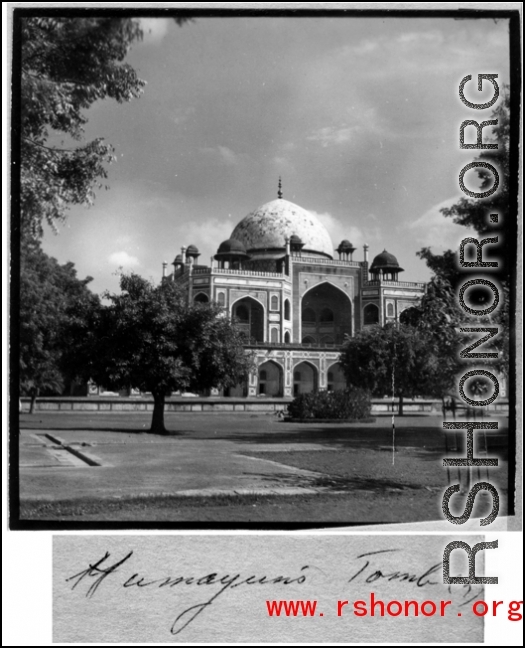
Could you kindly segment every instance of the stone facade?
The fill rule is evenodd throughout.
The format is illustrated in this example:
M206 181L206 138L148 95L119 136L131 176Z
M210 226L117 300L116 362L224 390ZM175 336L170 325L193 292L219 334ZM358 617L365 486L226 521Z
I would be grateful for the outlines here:
M173 280L185 286L190 300L218 302L246 334L246 348L256 352L257 366L246 383L228 391L225 396L289 397L314 390L344 388L344 380L338 358L344 340L364 327L398 321L400 313L419 299L424 293L424 283L398 281L398 273L402 271L393 255L385 251L375 257L370 269L368 262L368 246L364 246L363 261L353 261L354 247L346 240L339 245L336 259L329 234L314 215L282 198L279 191L279 198L258 208L236 226L230 239L222 243L209 266L198 264L199 251L194 245L183 247L174 262Z

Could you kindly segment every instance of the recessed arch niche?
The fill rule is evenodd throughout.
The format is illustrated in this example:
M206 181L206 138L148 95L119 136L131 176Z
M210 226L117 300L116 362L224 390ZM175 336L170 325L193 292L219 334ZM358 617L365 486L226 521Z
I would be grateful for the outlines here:
M346 293L329 282L324 282L309 289L303 296L301 302L301 339L305 342L306 338L313 339L315 343L324 343L323 340L330 340L330 342L338 345L343 344L345 334L352 335L352 302Z
M273 361L267 361L259 366L258 373L258 394L273 397L279 397L283 395L283 370L280 365Z
M305 393L317 392L318 388L318 371L316 367L309 362L303 361L296 365L295 366L293 372L293 390L294 396Z
M236 321L237 325L248 341L259 342L264 342L264 308L260 302L250 297L245 297L233 303L231 311L232 318Z

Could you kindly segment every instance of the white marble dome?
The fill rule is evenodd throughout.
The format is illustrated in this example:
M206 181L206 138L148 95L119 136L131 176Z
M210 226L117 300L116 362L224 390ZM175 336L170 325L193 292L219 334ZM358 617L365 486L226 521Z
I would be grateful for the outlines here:
M254 252L281 249L285 248L285 238L294 235L298 235L304 244L303 253L316 253L333 258L333 245L327 230L315 216L301 207L282 198L278 198L263 205L246 216L235 228L230 237L242 242L250 255Z

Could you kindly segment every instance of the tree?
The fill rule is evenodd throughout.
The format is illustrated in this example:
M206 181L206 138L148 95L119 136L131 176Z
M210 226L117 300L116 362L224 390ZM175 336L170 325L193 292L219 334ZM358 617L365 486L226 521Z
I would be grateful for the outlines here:
M364 328L346 342L341 353L340 360L348 384L366 389L374 395L380 397L394 393L399 399L399 414L403 416L403 400L405 396L411 397L425 393L429 373L437 360L426 353L426 336L413 327L388 324L382 328L378 326Z
M509 88L505 86L502 93L502 101L491 115L490 119L499 121L492 129L492 141L498 144L499 149L490 149L477 156L476 161L487 161L499 169L500 184L496 192L486 199L461 198L454 206L440 210L446 218L452 218L455 224L474 229L480 237L499 236L498 244L505 247L510 243L503 234L503 229L508 222L510 201L509 187L510 169L510 97ZM446 250L442 255L433 253L429 247L424 247L417 254L436 275L446 279L456 288L465 276L465 272L459 267L457 251ZM493 185L492 173L483 167L477 169L481 184L480 191L488 189ZM491 272L504 284L509 282L510 266L504 267L500 261L499 272ZM498 213L498 223L494 224L489 219L489 214ZM504 253L500 255L503 259L509 257Z
M99 299L87 287L91 277L81 280L77 278L73 263L62 265L42 251L39 243L27 243L22 246L20 285L20 354L19 359L21 392L31 397L30 414L34 409L35 400L41 392L61 393L64 388L84 372L87 360L81 353L82 340L93 316L99 306Z
M142 31L137 20L106 17L67 18L45 17L21 17L21 53L20 122L15 126L20 136L20 205L21 227L24 236L42 237L44 221L56 228L56 224L64 219L67 208L73 204L89 204L94 200L94 186L107 176L105 164L114 160L112 147L99 138L87 143L75 145L82 138L83 128L87 121L84 113L95 101L109 97L119 102L127 101L141 94L145 82L139 79L134 69L123 61L132 43L142 38ZM57 145L58 137L65 135L73 143L69 146Z
M456 387L456 377L461 368L462 364L459 353L461 344L465 340L460 337L459 326L464 319L457 303L453 289L449 282L439 276L434 276L427 285L425 293L419 303L401 313L400 320L402 326L413 329L415 333L424 338L425 344L424 352L429 364L426 375L421 376L421 387L426 395L441 398L444 404L445 397Z
M400 322L405 327L411 327L425 337L425 353L432 365L430 372L422 385L427 395L442 399L444 406L446 397L457 393L458 378L463 373L474 360L460 357L460 352L470 345L480 334L465 332L460 329L471 328L494 327L495 322L507 316L499 312L497 318L486 316L479 317L467 315L459 306L453 289L448 281L438 276L434 276L427 285L425 293L419 303L401 313ZM480 352L495 352L499 354L497 359L492 360L492 365L497 371L507 374L509 359L509 336L507 327L500 327L497 336L485 342ZM508 312L508 299L504 296L502 310ZM476 366L479 361L475 360ZM476 389L475 383L472 388Z
M494 314L479 316L470 315L460 308L456 295L450 281L441 274L433 276L427 285L425 294L417 305L412 306L401 313L400 322L404 325L411 326L426 334L428 339L428 350L441 359L434 376L428 394L443 399L453 387L454 377L469 361L461 361L459 355L461 350L468 346L466 332L461 333L460 328L473 328L490 327L498 329L498 334L483 345L483 352L498 352L498 358L491 361L496 370L508 376L510 339L509 324L510 320L509 297L509 288L507 284L502 284L500 296L501 306ZM487 295L481 294L478 300L478 308L483 305Z
M510 143L510 95L508 86L504 86L502 93L502 101L490 116L490 120L497 120L497 124L492 126L492 142L498 144L498 149L489 149L481 153L475 160L480 161L488 161L499 169L500 184L496 192L486 199L473 199L463 198L450 208L445 208L441 210L445 217L452 218L456 224L475 229L479 235L490 235L498 229L489 219L488 215L492 213L499 213L499 224L505 223L509 214L509 189L510 167L509 163ZM490 189L494 182L492 173L486 169L481 167L477 172L481 182L480 191Z
M165 434L164 413L165 398L170 392L187 389L198 391L212 388L233 386L249 372L252 359L246 355L241 331L225 317L221 308L215 304L187 304L187 294L170 280L156 286L135 274L121 276L121 294L105 294L111 305L101 309L98 320L91 333L91 353L90 376L100 385L113 388L133 387L153 394L154 402L151 432Z
M498 144L498 149L490 149L481 153L476 159L480 161L487 161L499 169L500 184L498 190L487 199L477 199L461 198L454 206L440 210L446 218L452 218L454 223L474 229L481 238L498 236L498 269L491 270L491 277L500 282L500 307L488 317L470 317L461 310L456 321L456 326L496 326L499 332L492 345L499 353L498 360L493 366L499 371L508 376L510 357L510 308L509 304L511 264L507 261L512 258L508 251L511 244L510 237L505 235L504 229L508 226L510 216L510 204L509 181L511 171L510 166L510 95L508 86L504 86L502 94L502 100L489 119L499 121L492 129L493 141ZM465 280L472 277L469 272L459 266L457 251L447 250L440 254L434 254L428 246L417 253L424 260L436 277L448 282L455 292ZM480 308L488 302L492 303L492 295L484 288L469 290L469 299ZM481 190L490 188L493 183L492 174L484 168L479 168L478 175L481 181ZM489 214L498 214L498 223L492 223L489 219ZM432 316L428 321L430 326L434 326Z

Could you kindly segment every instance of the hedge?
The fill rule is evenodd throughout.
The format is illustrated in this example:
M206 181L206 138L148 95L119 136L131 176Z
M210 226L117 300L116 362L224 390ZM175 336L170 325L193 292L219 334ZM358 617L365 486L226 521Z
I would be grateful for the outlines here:
M371 408L371 400L369 392L361 388L352 387L344 390L314 392L297 396L288 407L288 413L291 418L298 419L362 419L370 416Z

